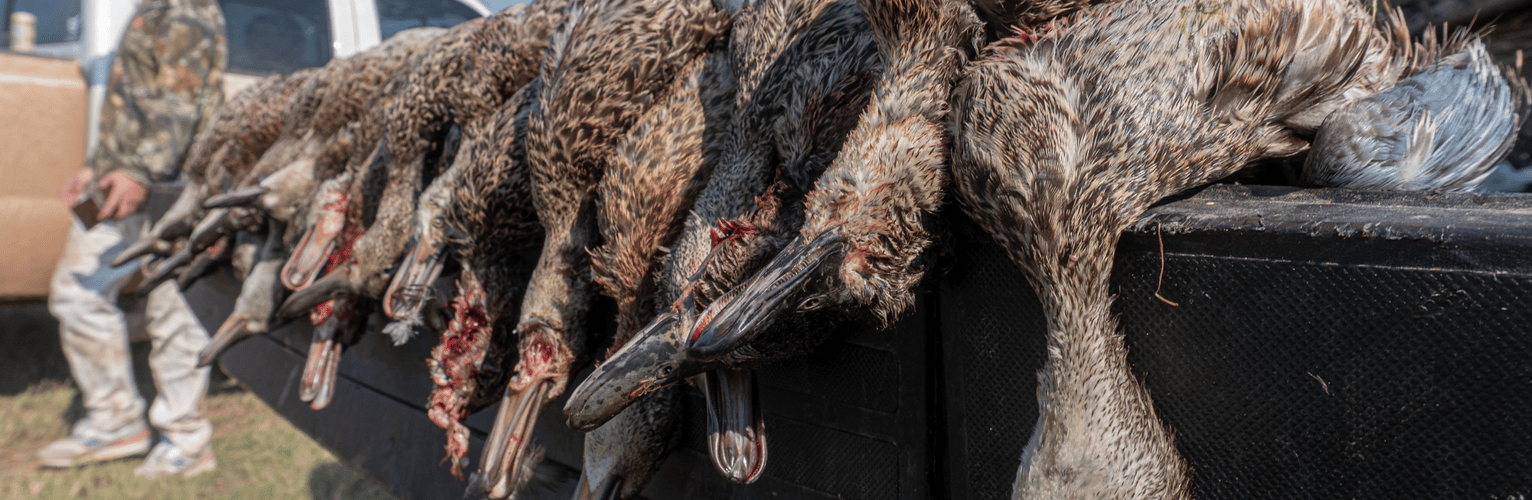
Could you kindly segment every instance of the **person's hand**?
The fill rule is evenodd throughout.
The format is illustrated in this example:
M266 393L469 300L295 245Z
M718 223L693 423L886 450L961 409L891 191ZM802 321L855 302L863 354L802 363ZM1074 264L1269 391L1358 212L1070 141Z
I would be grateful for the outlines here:
M98 185L106 195L106 199L98 215L98 219L119 219L135 213L147 196L147 188L121 171L113 171L102 178Z
M92 178L93 174L92 170L88 168L82 168L66 179L60 190L61 199L66 206L72 207L77 204Z

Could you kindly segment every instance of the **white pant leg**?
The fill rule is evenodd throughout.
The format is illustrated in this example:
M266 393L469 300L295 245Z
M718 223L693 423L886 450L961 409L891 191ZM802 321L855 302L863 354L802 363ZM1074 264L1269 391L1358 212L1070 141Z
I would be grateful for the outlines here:
M210 367L196 368L198 353L209 342L209 335L191 311L175 281L169 280L159 285L148 295L146 307L147 329L154 345L148 360L153 374L158 394L149 411L149 421L164 436L189 455L200 454L211 441L212 425L202 412L209 381Z
M66 245L51 280L49 295L49 311L59 320L61 343L73 377L81 392L88 419L82 422L101 431L113 431L142 418L145 404L135 387L124 314L115 304L122 279L138 271L138 263L131 263L113 269L108 263L137 237L146 220L144 215L134 215L119 221L103 221L87 231L75 221L72 225Z

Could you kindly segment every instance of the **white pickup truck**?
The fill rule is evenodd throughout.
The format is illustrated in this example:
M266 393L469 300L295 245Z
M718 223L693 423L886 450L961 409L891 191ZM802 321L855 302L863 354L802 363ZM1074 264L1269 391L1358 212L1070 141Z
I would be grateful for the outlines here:
M0 0L0 114L0 174L0 242L7 250L0 262L0 300L35 299L46 295L48 279L67 232L70 216L56 194L63 179L81 165L89 144L95 143L96 121L114 48L137 2L126 0ZM226 22L229 57L225 93L231 95L262 76L324 64L335 57L345 57L372 46L402 30L423 26L447 27L491 13L479 0L219 0ZM12 18L23 12L35 19L31 53L12 52Z

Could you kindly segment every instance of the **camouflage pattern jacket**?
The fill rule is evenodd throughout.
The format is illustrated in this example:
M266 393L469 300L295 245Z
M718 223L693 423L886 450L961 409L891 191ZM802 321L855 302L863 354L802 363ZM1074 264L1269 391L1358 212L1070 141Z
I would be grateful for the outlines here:
M142 0L122 38L113 64L99 125L99 143L86 165L94 171L96 179L114 171L123 171L143 185L174 180L180 175L179 168L198 129L208 123L222 102L222 82L226 59L226 45L223 16L215 0Z

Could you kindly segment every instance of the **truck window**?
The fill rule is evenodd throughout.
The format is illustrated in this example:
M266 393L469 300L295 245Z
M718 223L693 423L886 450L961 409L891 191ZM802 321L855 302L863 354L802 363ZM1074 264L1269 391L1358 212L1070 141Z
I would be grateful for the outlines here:
M454 0L375 0L380 24L381 39L387 39L401 31L412 28L427 26L447 28L481 16L474 10Z
M288 73L307 67L319 66L328 62L331 56L330 23L326 2L309 0L219 0L225 18L228 46L228 69L232 72L262 75L276 73Z
M11 14L15 12L28 12L36 17L35 42L38 53L57 56L72 57L78 49L83 27L83 19L79 0L0 0L0 7L4 7L3 17L0 21L1 30L0 47L10 49L10 27Z

